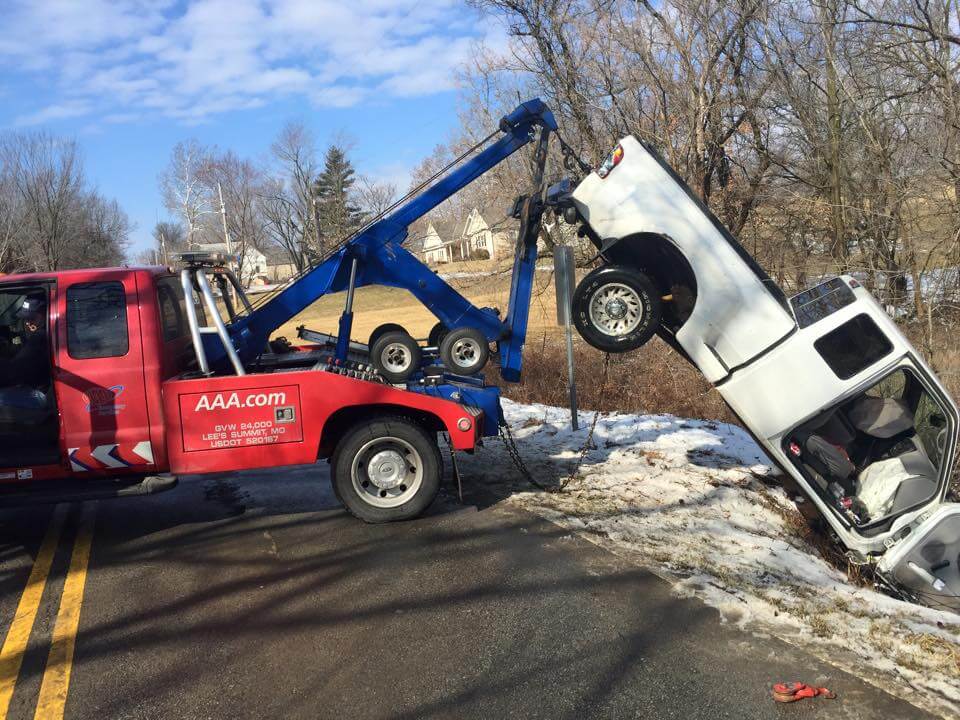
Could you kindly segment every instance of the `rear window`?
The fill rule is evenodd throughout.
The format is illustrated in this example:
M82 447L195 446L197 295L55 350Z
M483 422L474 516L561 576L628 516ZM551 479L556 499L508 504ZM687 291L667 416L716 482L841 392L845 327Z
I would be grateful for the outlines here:
M164 278L157 281L158 302L161 320L162 332L164 341L170 341L184 336L188 330L185 305L182 286L178 278Z
M893 351L893 345L869 316L862 313L834 329L814 342L814 347L835 374L841 379L846 380L872 365Z
M116 357L126 355L129 349L125 293L121 281L77 284L67 288L67 343L69 355L77 359Z
M841 278L835 278L798 294L790 299L799 327L805 328L826 317L846 306L855 302L856 298L853 292Z

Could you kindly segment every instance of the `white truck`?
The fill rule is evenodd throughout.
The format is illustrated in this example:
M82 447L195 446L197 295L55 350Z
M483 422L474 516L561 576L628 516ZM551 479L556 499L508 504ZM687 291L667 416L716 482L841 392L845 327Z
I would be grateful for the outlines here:
M960 612L960 505L945 501L954 467L960 417L954 401L890 317L855 278L843 275L788 298L658 154L631 136L623 139L598 170L589 174L574 190L567 219L582 223L582 229L600 249L604 264L581 281L574 296L574 318L580 334L592 345L607 352L631 351L657 334L701 370L772 459L817 510L853 560L874 566L879 582L907 599Z

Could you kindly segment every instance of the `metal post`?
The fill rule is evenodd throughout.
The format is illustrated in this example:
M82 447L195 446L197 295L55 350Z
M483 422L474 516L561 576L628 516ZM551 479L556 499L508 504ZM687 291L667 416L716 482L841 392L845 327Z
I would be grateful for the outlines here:
M245 370L240 360L228 331L220 315L208 281L202 268L198 268L195 272L197 281L208 312L212 317L214 324L212 331L218 334L228 357L237 375L242 376L246 374Z
M573 250L570 246L556 246L554 250L554 267L557 302L557 313L558 323L564 327L565 333L568 376L569 401L571 413L571 426L574 431L579 430L577 398L575 380L575 371L572 320L572 300L575 282L575 265Z
M338 339L335 352L337 359L342 361L346 360L349 347L353 316L352 309L354 299L358 261L356 257L352 257L351 263L348 287L344 311L341 316L338 331Z
M190 333L200 371L204 375L210 375L208 360L203 345L199 323L194 301L194 289L189 269L183 269L180 274L181 282L185 298L185 306Z
M233 245L229 235L227 218L225 205L223 197L221 184L218 180L217 185L224 236L228 257L233 258ZM242 283L242 268L239 256L236 263L237 271ZM228 259L227 265L228 269L233 260Z

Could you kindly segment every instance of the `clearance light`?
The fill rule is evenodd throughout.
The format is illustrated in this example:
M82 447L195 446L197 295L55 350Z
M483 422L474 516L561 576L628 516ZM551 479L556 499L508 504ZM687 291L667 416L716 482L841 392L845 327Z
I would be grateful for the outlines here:
M624 150L619 143L597 171L597 173L601 179L605 178L621 161L624 156Z
M457 425L458 429L463 432L469 431L472 427L472 423L469 418L463 417L458 420Z

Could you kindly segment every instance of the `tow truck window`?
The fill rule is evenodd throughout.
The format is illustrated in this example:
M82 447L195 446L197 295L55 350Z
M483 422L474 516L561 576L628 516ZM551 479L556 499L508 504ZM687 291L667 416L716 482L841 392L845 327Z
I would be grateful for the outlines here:
M88 359L124 356L129 349L125 291L121 282L106 282L77 284L67 288L67 345L70 356L76 359Z
M838 378L845 380L850 378L877 362L893 350L892 344L870 317L865 314L861 314L842 324L814 342L814 347Z
M161 278L157 283L158 302L161 319L163 337L164 341L170 341L184 336L188 330L185 305L182 288L179 278Z

